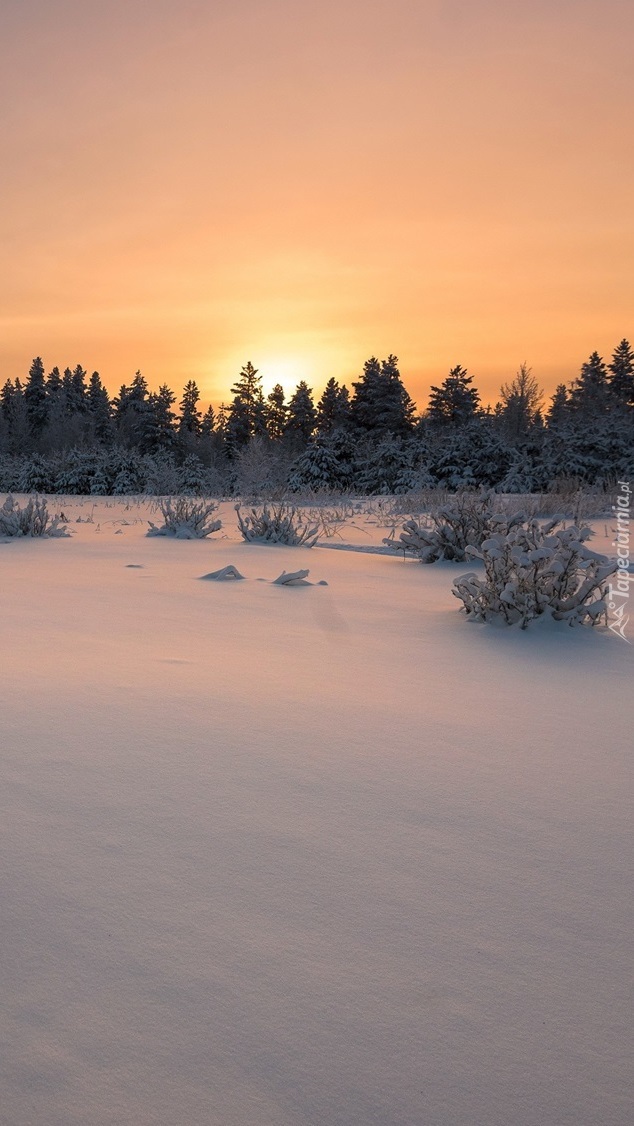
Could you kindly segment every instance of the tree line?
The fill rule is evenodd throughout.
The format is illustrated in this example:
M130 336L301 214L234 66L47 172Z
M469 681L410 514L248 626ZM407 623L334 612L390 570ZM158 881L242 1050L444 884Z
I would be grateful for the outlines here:
M197 383L188 380L179 399L165 383L153 392L140 372L111 399L97 371L90 374L80 365L62 372L55 366L47 375L41 357L34 358L25 381L8 379L0 391L0 487L15 488L38 479L55 491L59 480L81 492L149 491L147 466L163 467L162 476L197 491L237 492L245 488L350 489L367 492L402 492L434 484L454 489L482 485L513 491L545 490L561 477L603 487L632 469L634 438L634 351L624 338L607 363L594 351L571 382L558 386L549 404L526 363L502 388L495 408L484 408L473 378L463 366L455 366L438 386L432 386L427 407L419 413L403 382L396 356L369 359L351 389L330 378L317 402L309 385L301 380L288 400L279 384L265 397L259 372L250 362L241 369L227 405L202 411ZM84 466L73 478L72 467Z

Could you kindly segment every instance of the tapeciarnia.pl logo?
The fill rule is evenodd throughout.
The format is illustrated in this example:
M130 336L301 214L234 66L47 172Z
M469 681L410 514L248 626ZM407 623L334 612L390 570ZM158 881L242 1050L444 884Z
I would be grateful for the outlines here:
M617 570L614 576L615 582L610 584L608 590L608 606L611 613L610 629L629 643L625 632L630 616L628 612L630 589L630 505L631 487L628 481L618 481L620 491L613 506L613 511L616 516L616 537L612 545L616 547Z

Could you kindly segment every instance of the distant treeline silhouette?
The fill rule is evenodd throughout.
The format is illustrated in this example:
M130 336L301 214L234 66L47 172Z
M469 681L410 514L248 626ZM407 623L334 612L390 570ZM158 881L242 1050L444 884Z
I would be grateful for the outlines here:
M495 409L484 409L471 375L461 365L453 368L442 383L432 387L426 410L419 414L403 383L396 356L369 359L351 390L331 377L316 404L311 388L302 380L288 400L279 383L265 398L260 374L250 362L242 368L227 405L202 411L196 382L186 382L180 401L166 383L153 392L140 372L111 399L97 371L89 377L82 366L47 373L40 357L35 358L24 381L7 379L0 393L0 488L25 491L93 493L183 492L262 493L276 490L396 493L437 486L454 489L484 486L510 492L544 491L563 481L608 488L615 480L631 474L634 457L634 353L625 338L616 348L608 364L594 351L570 385L560 384L546 409L543 393L525 363L502 389Z

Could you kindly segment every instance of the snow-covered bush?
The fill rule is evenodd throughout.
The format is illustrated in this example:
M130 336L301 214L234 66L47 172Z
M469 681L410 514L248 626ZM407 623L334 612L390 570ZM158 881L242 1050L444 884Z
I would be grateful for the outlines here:
M110 484L108 475L106 469L102 464L98 464L90 483L90 494L97 496L107 496L109 492Z
M249 444L240 450L233 462L233 490L235 495L253 502L282 496L286 490L285 486L290 464L290 456L267 439L258 436L252 439Z
M58 470L54 484L56 493L72 495L86 495L91 493L92 479L94 475L96 458L94 454L89 452L84 453L77 450L71 450L64 459Z
M211 519L218 506L214 502L200 501L189 497L161 498L157 504L165 522L159 527L149 520L148 536L171 536L181 539L203 539L222 527L221 519Z
M301 493L307 490L320 492L325 491L342 491L350 487L353 474L351 464L354 447L353 439L339 431L335 431L327 436L314 437L292 465L288 477L288 487L292 492Z
M508 515L494 512L491 494L479 495L467 494L457 496L431 513L426 525L413 518L405 522L398 538L391 536L384 539L385 544L416 556L424 563L432 563L442 559L464 562L467 547L472 545L477 547L494 532L505 533L525 519L522 513Z
M48 511L46 499L32 495L22 509L18 503L10 493L0 509L0 537L18 537L22 536L35 537L63 537L69 534L60 515L51 516Z
M235 506L238 519L238 527L245 541L251 543L264 543L311 547L317 542L319 531L318 526L304 524L298 516L296 508L282 503L276 505L251 508L250 513L242 516L240 504Z
M191 495L191 490L183 488L179 473L173 459L163 453L158 453L154 456L146 455L142 458L143 474L143 491L145 495L156 497L182 495Z
M0 457L0 493L7 493L17 489L19 470L19 464L17 459L6 456Z
M176 485L173 491L186 496L203 496L218 495L224 492L224 482L221 475L216 468L206 466L196 454L190 454L179 468L172 467Z
M34 453L28 458L21 459L20 466L16 482L16 491L23 493L46 493L56 491L56 475L47 459L40 454Z
M534 492L534 476L529 465L528 466L521 459L513 462L505 475L497 485L497 492L509 494L525 494Z
M485 572L483 580L473 572L462 576L454 583L453 594L462 601L468 617L478 621L496 621L525 628L530 620L547 613L556 620L566 620L571 626L588 620L593 624L606 615L606 578L616 570L616 564L587 548L584 542L593 534L589 528L559 528L560 518L555 518L542 528L537 521L514 527L506 534L495 534L483 542L480 547L470 546L467 555L483 560Z

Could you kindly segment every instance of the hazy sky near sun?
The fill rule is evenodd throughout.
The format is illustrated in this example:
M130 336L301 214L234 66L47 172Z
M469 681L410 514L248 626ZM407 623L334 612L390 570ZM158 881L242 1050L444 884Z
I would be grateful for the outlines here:
M594 347L607 356L623 336L634 337L634 159L632 146L634 3L628 0L151 0L0 0L1 149L0 381L26 375L32 357L41 354L46 365L96 367L112 392L140 368L153 389L165 381L178 392L188 378L196 379L206 400L224 399L244 362L253 360L268 388L279 378L288 389L304 377L319 391L331 375L350 383L370 355L398 354L406 387L420 403L457 362L467 366L486 398L526 360L546 389L573 377Z

